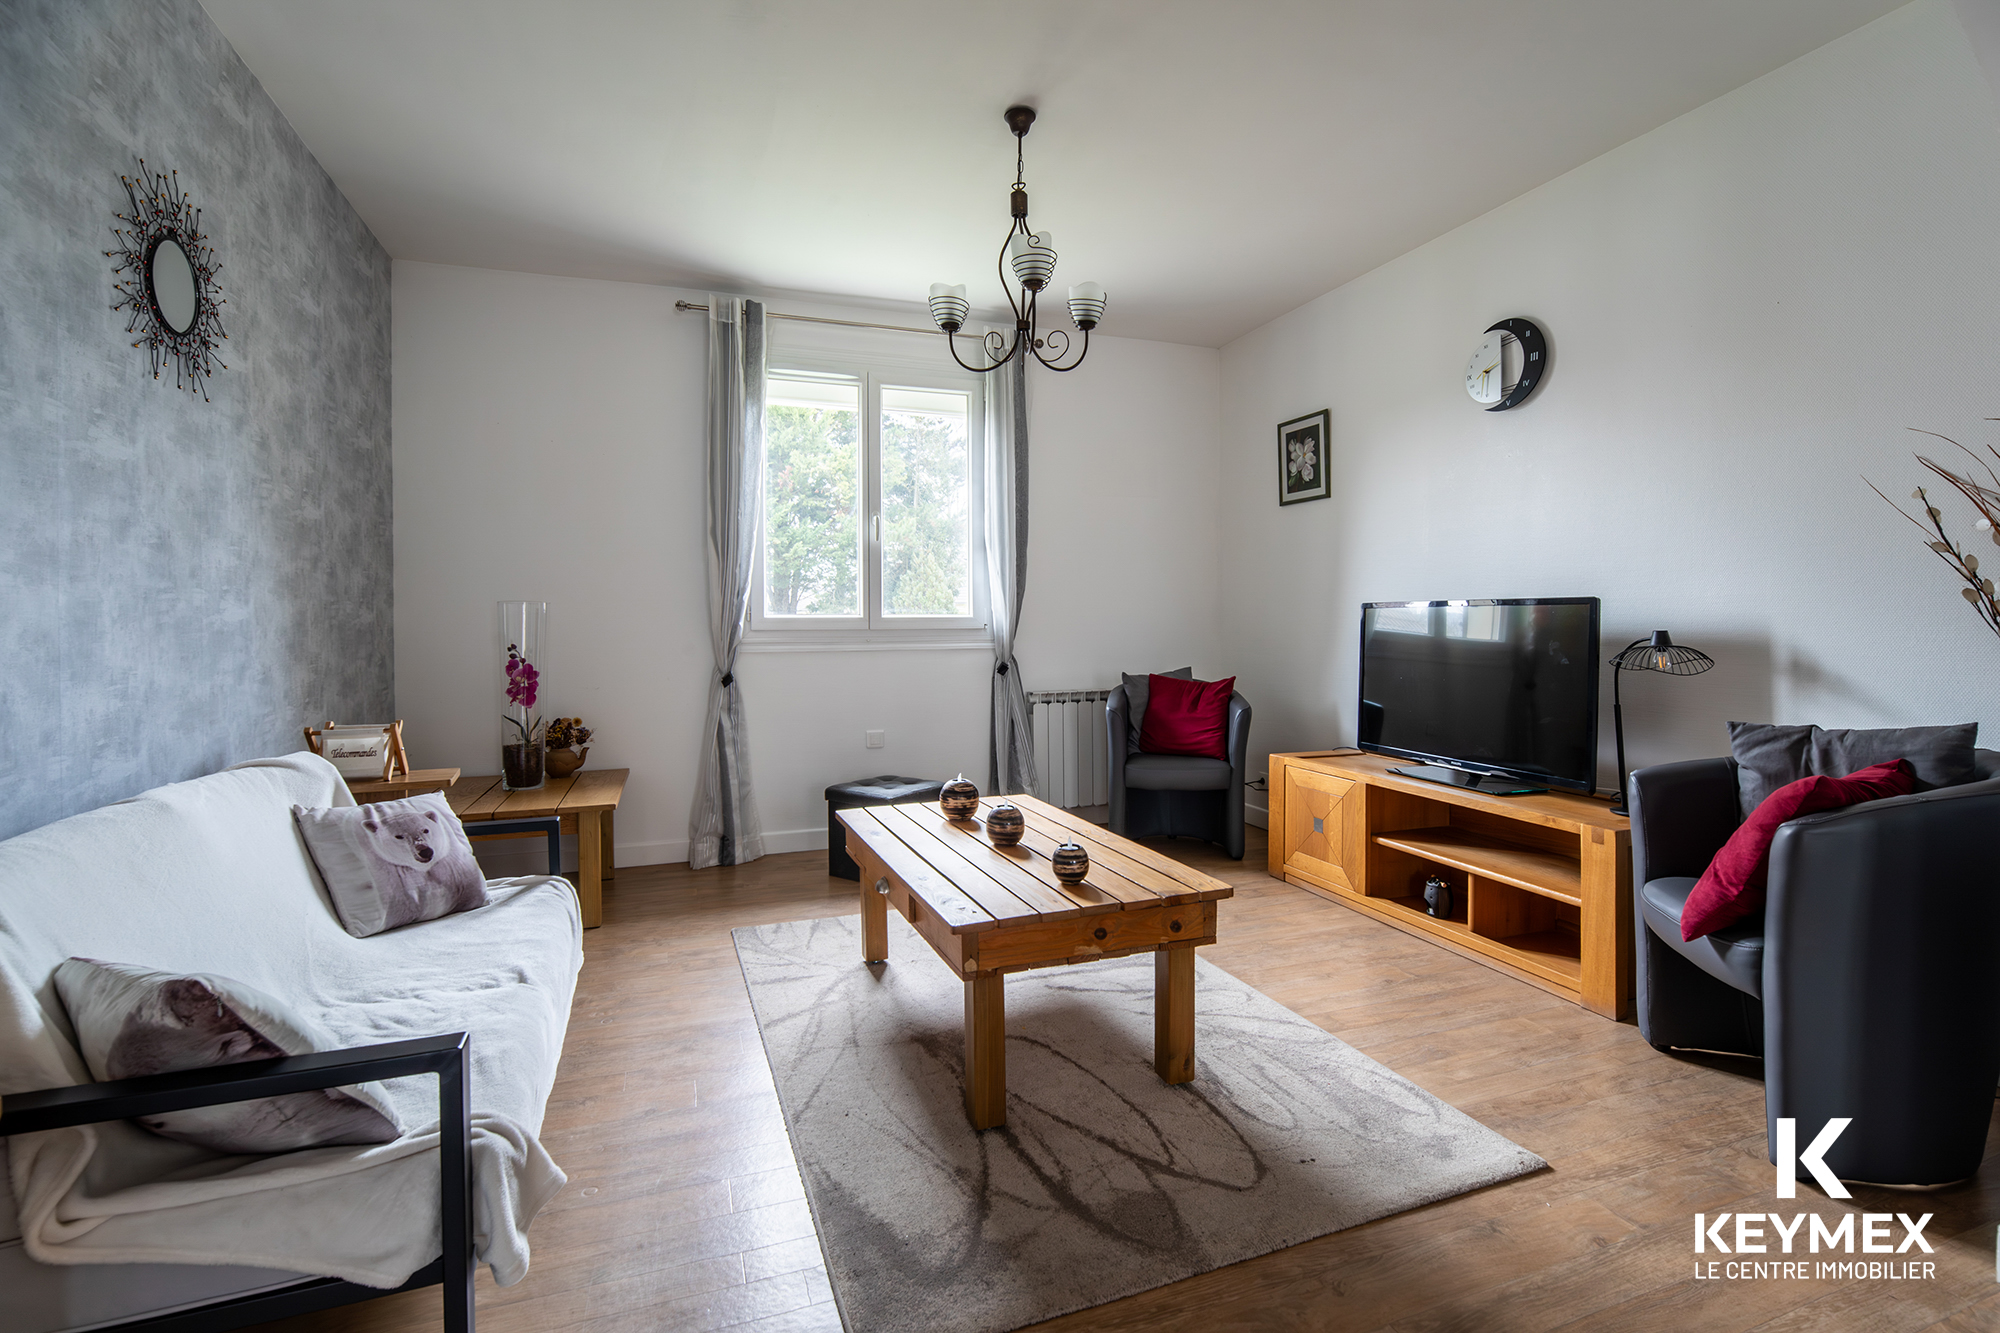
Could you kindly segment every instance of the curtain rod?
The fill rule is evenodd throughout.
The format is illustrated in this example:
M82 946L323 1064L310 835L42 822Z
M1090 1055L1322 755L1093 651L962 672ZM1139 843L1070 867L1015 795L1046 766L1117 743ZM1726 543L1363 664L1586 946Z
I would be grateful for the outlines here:
M937 334L941 330L934 328L920 328L773 312L766 310L767 318L853 327L871 328L922 334ZM677 311L709 311L709 305L677 299L674 306Z

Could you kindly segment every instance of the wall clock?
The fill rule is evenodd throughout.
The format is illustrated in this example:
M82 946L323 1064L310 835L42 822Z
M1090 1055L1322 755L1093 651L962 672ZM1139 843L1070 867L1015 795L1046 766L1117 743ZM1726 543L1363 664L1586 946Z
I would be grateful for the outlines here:
M1539 328L1529 320L1509 317L1490 326L1467 364L1465 385L1469 396L1476 402L1488 405L1486 411L1501 411L1516 406L1531 394L1546 368L1546 342Z

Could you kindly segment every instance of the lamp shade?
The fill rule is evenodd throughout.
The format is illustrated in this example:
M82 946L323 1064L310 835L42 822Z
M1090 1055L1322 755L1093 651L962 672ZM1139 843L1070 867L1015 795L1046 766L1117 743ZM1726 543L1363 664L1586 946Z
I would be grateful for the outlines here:
M1611 664L1621 670L1649 670L1671 675L1686 676L1704 673L1715 666L1714 660L1702 651L1674 643L1668 631L1657 629L1649 639L1636 641L1611 658Z
M946 333L955 333L964 323L969 312L965 286L935 283L930 286L929 305L934 320Z
M1101 321L1104 314L1108 298L1103 288L1094 282L1084 282L1069 287L1068 303L1072 320L1078 328L1087 331L1093 328Z
M1018 281L1030 291L1038 291L1046 285L1054 270L1057 258L1050 232L1028 233L1015 231L1009 245L1010 262Z

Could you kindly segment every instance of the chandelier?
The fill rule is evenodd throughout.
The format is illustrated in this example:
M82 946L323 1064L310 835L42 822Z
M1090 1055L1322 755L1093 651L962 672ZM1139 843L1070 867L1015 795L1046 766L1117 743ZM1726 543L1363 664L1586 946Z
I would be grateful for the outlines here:
M1108 298L1103 288L1094 282L1082 282L1067 289L1069 314L1083 338L1074 360L1060 365L1072 346L1068 332L1057 327L1044 331L1038 325L1038 297L1046 290L1057 260L1050 231L1034 232L1028 228L1028 202L1023 177L1023 141L1037 115L1033 108L1016 104L1005 112L1005 122L1017 139L1017 175L1010 198L1011 225L995 266L1017 321L1012 343L998 330L990 330L980 339L990 365L970 365L958 354L955 340L969 313L965 285L932 284L929 303L934 320L946 335L955 361L966 369L986 374L1018 356L1030 356L1054 371L1073 371L1087 355L1090 331L1101 321ZM1008 281L1007 270L1010 265L1021 290L1018 301Z

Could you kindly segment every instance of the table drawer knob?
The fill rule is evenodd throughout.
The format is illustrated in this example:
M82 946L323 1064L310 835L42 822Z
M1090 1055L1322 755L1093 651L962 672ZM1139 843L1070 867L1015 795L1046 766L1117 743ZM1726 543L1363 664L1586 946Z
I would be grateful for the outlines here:
M1095 938L1101 941L1107 938L1108 933L1106 928L1100 926L1094 930L1094 934Z
M1170 923L1170 930L1176 934L1182 931L1182 924L1179 920L1175 920Z
M874 885L876 893L887 896L890 892L890 885L886 878L878 878Z

